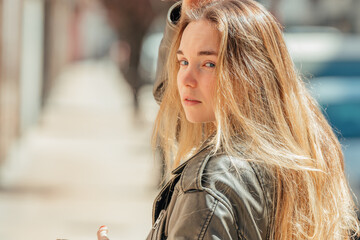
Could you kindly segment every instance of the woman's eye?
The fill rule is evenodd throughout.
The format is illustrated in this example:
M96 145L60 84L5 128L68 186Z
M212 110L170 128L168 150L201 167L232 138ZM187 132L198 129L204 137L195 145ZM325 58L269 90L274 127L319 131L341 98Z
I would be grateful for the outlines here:
M207 67L214 68L215 66L215 64L210 62L209 62L204 65Z
M179 64L183 66L185 66L189 64L188 61L184 60L179 60Z

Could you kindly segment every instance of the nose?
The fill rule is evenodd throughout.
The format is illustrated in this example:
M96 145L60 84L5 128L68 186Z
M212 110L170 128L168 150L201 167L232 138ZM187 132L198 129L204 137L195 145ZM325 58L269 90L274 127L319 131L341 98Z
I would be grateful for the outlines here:
M180 78L180 82L185 86L187 87L194 88L197 86L196 74L195 69L191 68L193 67L188 67L187 69L181 72L179 72L178 78Z

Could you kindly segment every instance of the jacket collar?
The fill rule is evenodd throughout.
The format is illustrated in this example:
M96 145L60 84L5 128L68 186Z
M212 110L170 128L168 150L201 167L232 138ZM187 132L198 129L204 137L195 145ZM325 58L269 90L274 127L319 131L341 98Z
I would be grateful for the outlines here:
M181 173L189 162L194 159L202 152L208 150L208 151L210 150L212 145L208 143L210 142L208 141L209 140L205 141L196 153L191 157L187 160L172 171L172 174L175 175Z

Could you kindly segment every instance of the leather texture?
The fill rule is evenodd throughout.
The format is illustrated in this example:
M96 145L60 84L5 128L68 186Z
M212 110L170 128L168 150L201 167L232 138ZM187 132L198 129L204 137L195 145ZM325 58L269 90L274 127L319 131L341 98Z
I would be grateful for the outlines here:
M274 180L269 170L256 163L222 154L211 154L211 146L205 146L195 155L173 171L174 176L162 190L154 202L153 217L153 227L147 239L240 239L253 240L270 238L272 223L274 216Z

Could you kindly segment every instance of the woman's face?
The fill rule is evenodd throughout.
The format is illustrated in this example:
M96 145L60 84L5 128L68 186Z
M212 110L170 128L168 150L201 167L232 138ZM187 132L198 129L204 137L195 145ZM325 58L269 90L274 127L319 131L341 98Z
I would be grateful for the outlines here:
M214 93L217 75L216 77L215 67L217 62L220 42L220 35L218 31L209 21L203 20L192 22L184 29L179 48L177 52L177 56L179 63L179 70L177 76L177 83L182 105L186 115L187 120L194 123L213 122L215 121L214 107Z

